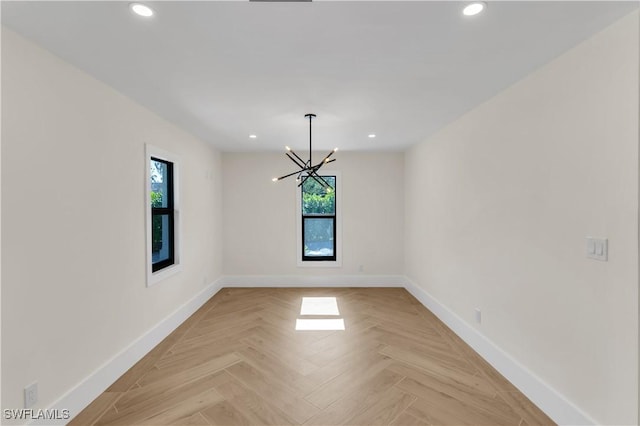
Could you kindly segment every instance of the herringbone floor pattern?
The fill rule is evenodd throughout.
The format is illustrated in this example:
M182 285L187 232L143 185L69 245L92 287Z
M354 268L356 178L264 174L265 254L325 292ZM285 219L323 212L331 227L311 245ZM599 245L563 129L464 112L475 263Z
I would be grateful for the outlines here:
M519 425L554 424L551 420L407 292L399 288L369 288L277 289L269 288L243 289L229 288L222 290L110 387L72 421L71 425L124 425L137 424L160 425L251 425L255 424L356 425ZM345 331L295 331L303 297L336 296Z

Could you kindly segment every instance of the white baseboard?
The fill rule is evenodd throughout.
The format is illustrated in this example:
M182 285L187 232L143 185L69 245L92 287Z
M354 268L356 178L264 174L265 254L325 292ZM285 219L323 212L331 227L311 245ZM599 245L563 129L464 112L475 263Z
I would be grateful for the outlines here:
M482 334L412 281L405 277L405 288L462 339L551 418L560 425L595 425L599 423L517 361Z
M183 305L100 367L93 373L65 394L49 407L52 410L59 410L68 409L72 419L87 406L130 368L173 331L222 288L221 280L219 279L205 288ZM28 423L32 425L65 425L69 420L36 420Z
M226 276L222 277L222 283L223 287L403 287L406 280L405 276L399 275L294 275L238 275L234 276Z
M223 287L404 287L415 297L513 384L557 423L563 425L594 425L599 423L497 346L485 336L405 276L399 275L341 275L307 276L285 275L243 275L241 276L224 276L204 289L197 295L119 353L55 402L49 409L58 410L68 409L73 418L131 367L143 357ZM63 420L32 421L32 425L62 425L67 423Z

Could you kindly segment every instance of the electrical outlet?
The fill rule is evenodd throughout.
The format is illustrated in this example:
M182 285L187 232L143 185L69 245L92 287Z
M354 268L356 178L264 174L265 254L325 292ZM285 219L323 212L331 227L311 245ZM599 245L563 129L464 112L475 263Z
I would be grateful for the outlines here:
M480 324L482 320L482 313L480 308L476 308L475 311L475 319L478 324Z
M39 383L35 382L24 388L24 404L25 408L29 408L34 406L38 400L38 384Z
M364 272L364 265L359 265L358 271L360 272Z

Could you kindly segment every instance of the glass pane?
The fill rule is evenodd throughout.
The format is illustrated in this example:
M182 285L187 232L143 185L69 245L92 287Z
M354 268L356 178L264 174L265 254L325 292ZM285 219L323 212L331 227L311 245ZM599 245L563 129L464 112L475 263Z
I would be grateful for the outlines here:
M334 256L333 243L334 237L333 233L334 229L334 218L304 218L304 256Z
M335 215L335 176L323 176L321 177L331 188L321 185L322 180L310 177L306 177L302 186L302 209L304 215L321 214Z
M152 159L150 161L150 174L151 196L151 203L152 207L168 207L168 184L167 171L168 165L163 162Z
M169 215L165 214L160 215L152 215L152 263L154 264L169 259L170 255L170 226Z

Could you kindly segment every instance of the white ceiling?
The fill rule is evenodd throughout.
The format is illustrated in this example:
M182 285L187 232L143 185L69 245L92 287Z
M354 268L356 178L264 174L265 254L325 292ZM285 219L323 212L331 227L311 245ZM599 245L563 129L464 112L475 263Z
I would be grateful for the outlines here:
M337 146L345 150L397 150L419 142L458 117L573 46L639 6L637 2L556 2L489 2L487 12L472 18L461 15L463 3L424 1L273 3L186 1L145 2L157 12L151 20L131 15L127 2L2 2L2 23L101 80L150 109L224 151L281 150L285 144L303 150L308 144L308 124L303 114L310 112L319 115L314 122L314 147L324 150ZM368 139L368 133L377 133L376 139ZM251 132L259 136L249 140Z

